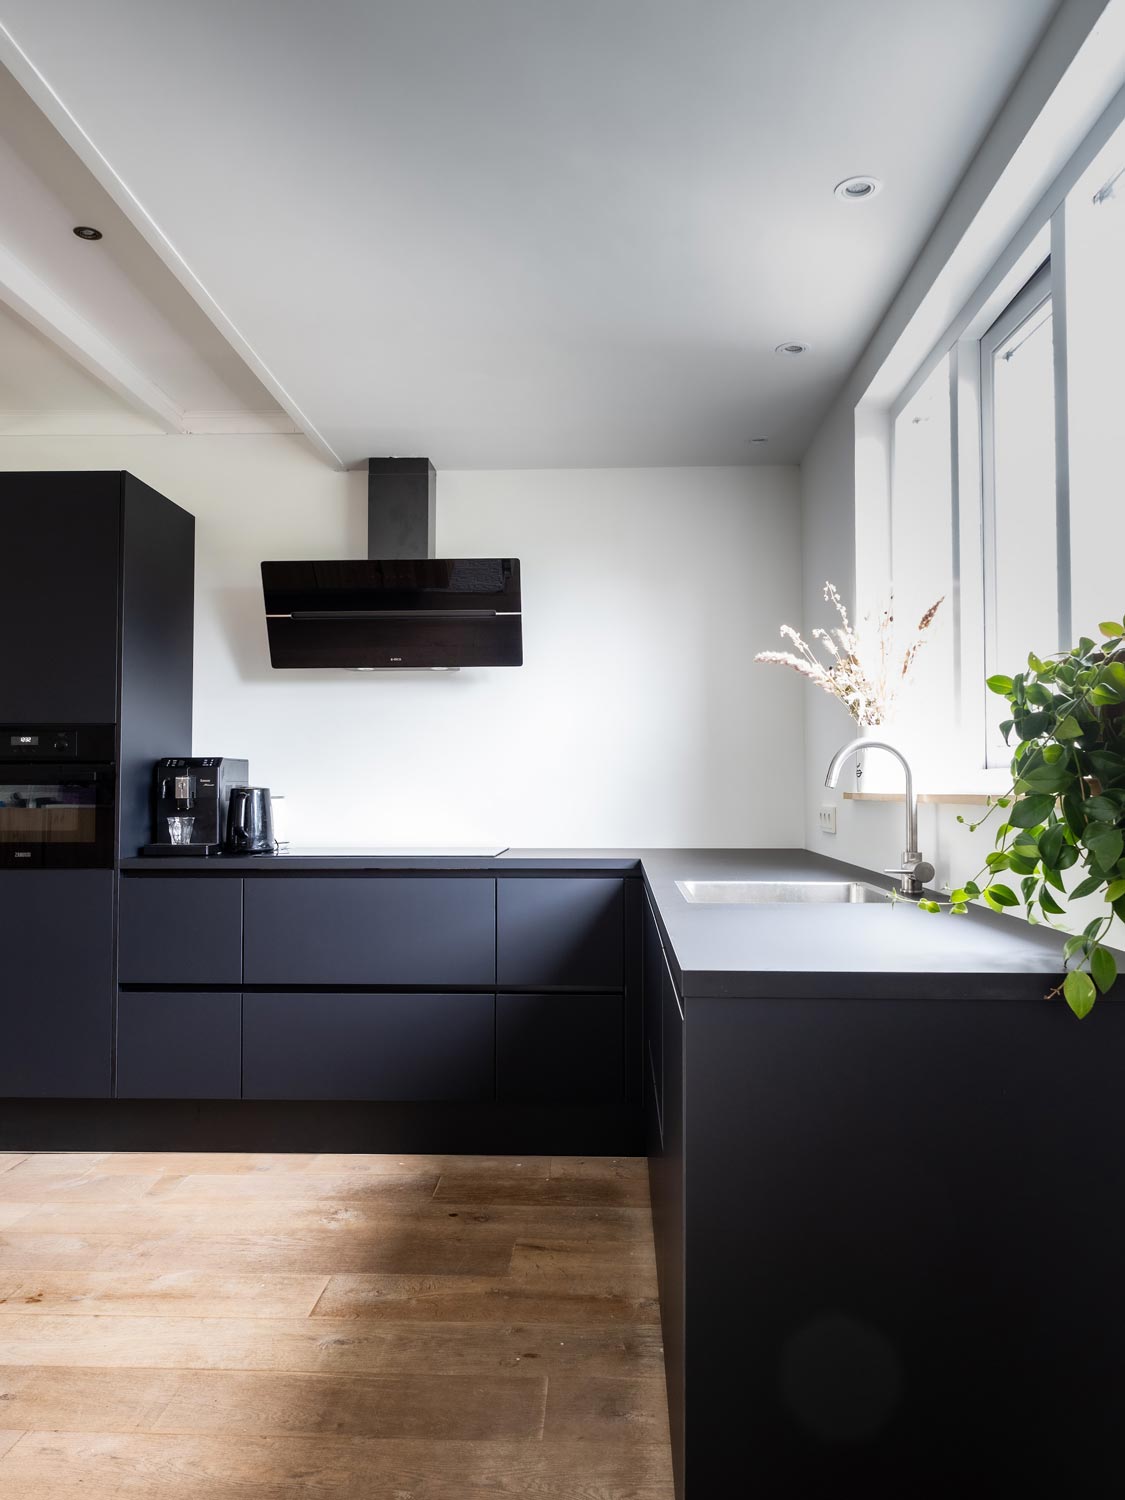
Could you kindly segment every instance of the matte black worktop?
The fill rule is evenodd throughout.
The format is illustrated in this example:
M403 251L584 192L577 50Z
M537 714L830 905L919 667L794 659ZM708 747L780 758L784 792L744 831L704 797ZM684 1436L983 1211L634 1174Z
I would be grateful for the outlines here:
M1027 998L1052 987L1044 981L1061 972L1063 936L1015 918L976 910L962 917L922 913L910 903L857 905L712 905L688 903L677 888L677 880L855 878L890 888L887 878L803 850L589 850L583 849L510 849L497 856L433 856L342 851L214 858L128 859L121 866L127 873L283 876L287 873L448 872L511 874L642 873L685 1003L694 996L823 998L856 996L916 999L973 995L989 999Z

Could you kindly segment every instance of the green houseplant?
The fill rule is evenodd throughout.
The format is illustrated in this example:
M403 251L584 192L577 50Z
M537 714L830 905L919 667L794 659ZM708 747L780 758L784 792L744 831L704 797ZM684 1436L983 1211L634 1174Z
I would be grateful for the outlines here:
M925 900L919 903L926 911L962 914L977 900L998 911L1023 904L1031 922L1063 916L1067 902L1101 894L1107 909L1064 945L1065 979L1050 995L1062 994L1077 1017L1084 1018L1117 978L1116 959L1104 941L1116 916L1125 920L1125 623L1104 622L1101 645L1084 636L1071 651L1044 659L1029 654L1027 669L1011 677L997 675L988 679L988 688L1009 701L1010 715L1000 727L1012 751L1012 789L997 799L981 823L1002 808L1005 818L997 827L994 848L976 877L952 892L948 903ZM1068 891L1063 875L1080 864L1080 878ZM1002 876L1006 874L1019 878L1019 895Z

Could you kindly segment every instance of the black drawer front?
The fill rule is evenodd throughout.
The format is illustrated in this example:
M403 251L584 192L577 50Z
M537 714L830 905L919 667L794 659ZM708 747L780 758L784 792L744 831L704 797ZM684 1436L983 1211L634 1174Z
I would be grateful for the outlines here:
M247 984L476 986L495 984L495 882L492 878L289 877L247 879L245 903L245 975Z
M623 998L612 994L576 995L507 994L497 996L496 1035L497 1098L503 1103L564 1103L591 1105L615 1105L624 1101L625 1091Z
M614 990L622 988L624 952L624 882L618 878L581 877L505 878L497 880L497 974L499 984L530 989L568 986Z
M121 881L119 980L126 984L216 984L239 985L242 980L242 880L212 875L176 877L177 876L124 876Z
M129 991L118 996L117 1098L238 1099L241 1092L241 995L237 993L160 993Z
M494 1095L494 996L490 994L411 994L257 993L244 996L243 1097L250 1099L385 1100L446 1101L491 1100Z

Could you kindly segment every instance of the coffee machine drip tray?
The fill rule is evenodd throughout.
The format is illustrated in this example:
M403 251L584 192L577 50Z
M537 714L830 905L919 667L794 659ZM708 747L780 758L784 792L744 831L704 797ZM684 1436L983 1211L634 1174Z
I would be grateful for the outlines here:
M222 851L222 845L218 843L192 843L182 844L158 843L141 846L140 854L147 857L182 858L207 857L219 855Z

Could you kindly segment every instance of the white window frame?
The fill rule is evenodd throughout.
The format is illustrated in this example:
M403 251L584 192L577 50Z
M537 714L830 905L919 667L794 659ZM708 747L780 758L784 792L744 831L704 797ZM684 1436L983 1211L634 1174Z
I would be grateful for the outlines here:
M1125 92L1120 91L1014 235L982 281L889 407L882 407L888 418L889 479L885 500L888 539L893 531L894 431L898 417L941 360L951 353L950 367L953 576L952 620L957 744L950 746L953 775L966 783L963 790L998 789L1008 772L989 763L985 680L992 651L985 634L995 610L985 607L991 524L991 414L982 377L982 341L1046 261L1050 266L1055 372L1055 432L1059 650L1072 644L1071 553L1067 372L1065 204L1067 196L1125 120Z

